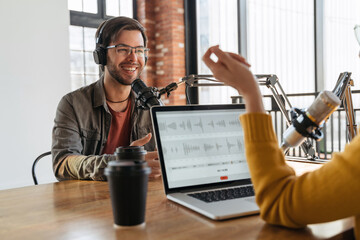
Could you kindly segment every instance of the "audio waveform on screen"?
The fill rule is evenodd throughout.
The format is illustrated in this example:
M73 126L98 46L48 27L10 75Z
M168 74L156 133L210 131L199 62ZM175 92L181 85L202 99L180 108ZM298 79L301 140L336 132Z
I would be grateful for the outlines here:
M185 155L189 155L188 154L193 152L200 151L200 146L192 146L187 144L183 144L183 150L185 154Z
M179 132L180 129L184 131L197 131L202 130L200 131L204 133L208 131L212 131L216 130L221 131L224 129L229 129L229 127L231 127L230 129L236 129L240 127L240 125L239 120L235 119L236 120L227 120L229 121L221 120L211 120L205 121L201 118L200 118L196 120L192 119L192 120L167 121L162 121L158 122L159 130L164 133L173 132Z
M208 155L209 153L214 154L231 154L240 152L244 151L242 143L240 139L236 138L229 139L226 138L222 139L214 140L210 143L206 138L201 141L190 141L182 142L182 141L174 143L170 145L168 144L162 148L165 155L169 154L173 155L175 154L180 157L183 156L195 155L197 156Z

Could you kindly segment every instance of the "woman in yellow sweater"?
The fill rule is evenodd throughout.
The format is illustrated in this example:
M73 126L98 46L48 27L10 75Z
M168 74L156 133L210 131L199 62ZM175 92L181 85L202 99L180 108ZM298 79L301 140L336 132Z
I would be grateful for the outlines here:
M278 144L270 116L265 112L259 87L253 75L249 69L250 65L240 55L221 51L218 46L209 48L203 57L203 61L211 70L216 78L238 90L245 100L247 113L239 117L245 133L245 141L246 155L256 195L256 201L260 208L261 217L267 222L271 224L281 225L293 228L299 228L304 227L308 224L325 222L355 216L355 237L360 240L360 134L346 146L344 152L333 154L333 159L315 171L297 177L292 169L286 164L284 155ZM217 63L210 59L210 54L215 54L218 58Z

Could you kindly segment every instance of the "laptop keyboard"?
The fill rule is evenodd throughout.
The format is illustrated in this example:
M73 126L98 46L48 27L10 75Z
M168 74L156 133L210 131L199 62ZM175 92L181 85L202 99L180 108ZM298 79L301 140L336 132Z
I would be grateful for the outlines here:
M208 203L211 202L220 201L239 198L254 196L255 195L254 190L252 186L246 186L242 187L232 188L227 189L217 190L212 191L200 192L188 194L190 196Z

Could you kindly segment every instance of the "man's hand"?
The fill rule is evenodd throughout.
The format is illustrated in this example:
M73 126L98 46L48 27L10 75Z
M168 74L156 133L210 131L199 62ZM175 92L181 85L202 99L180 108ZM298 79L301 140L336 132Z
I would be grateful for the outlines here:
M158 158L158 153L157 151L153 151L151 152L147 152L147 154L145 156L145 160L147 161L148 165L151 169L152 170L150 176L149 174L149 178L157 178L161 177L161 173L160 164ZM146 135L146 136L131 143L130 146L142 146L149 142L152 136L152 134L150 133Z
M160 178L161 176L161 172L160 163L158 157L158 153L157 151L153 151L151 152L147 152L146 156L145 154L145 159L147 162L149 167L151 167L151 173L149 176L149 178Z

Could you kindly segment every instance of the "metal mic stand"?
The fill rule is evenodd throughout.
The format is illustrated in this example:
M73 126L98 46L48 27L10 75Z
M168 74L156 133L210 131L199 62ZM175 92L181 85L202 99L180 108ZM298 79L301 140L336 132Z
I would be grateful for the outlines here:
M347 126L349 142L356 134L355 116L353 108L350 86L353 86L353 82L350 78L351 73L346 72L341 74L333 91L343 102L346 113L348 125ZM271 91L276 103L278 106L283 116L285 117L287 126L292 125L292 119L289 115L286 109L286 103L291 110L292 106L281 85L277 76L273 74L259 74L254 76L257 78L259 85L268 87ZM159 98L166 93L168 97L171 91L177 90L178 86L185 83L188 87L197 87L225 86L224 82L220 82L211 75L197 75L194 74L183 77L178 83L172 83L165 87L159 90L157 88ZM310 138L306 138L304 142L300 145L306 156L306 160L315 160L319 161L319 157L315 155L316 152ZM300 160L302 159L295 156L293 160ZM208 82L198 82L201 80L204 80Z
M339 97L343 104L344 109L346 113L347 125L348 141L351 141L355 136L357 132L357 126L355 120L355 113L354 113L352 97L351 91L350 87L355 85L352 79L350 78L352 73L350 72L342 72L344 73L340 73L338 80L333 91L334 94Z
M350 141L355 137L357 126L355 122L355 118L350 87L353 86L353 80L350 79L351 73L345 72L340 74L339 78L333 91L343 102L344 108L346 112L347 122L348 140ZM278 106L283 116L285 117L287 126L292 125L292 120L286 109L286 103L291 110L292 108L291 104L286 95L281 85L277 76L273 74L260 74L254 76L257 78L259 85L268 87L271 91L276 103ZM225 86L225 83L220 82L211 75L197 75L194 74L183 77L178 83L172 83L161 89L155 89L158 93L158 97L166 93L168 97L171 91L177 90L178 86L185 83L188 87L198 87ZM306 138L301 147L306 156L306 160L319 161L319 157L314 154L316 153L310 138ZM291 160L301 160L301 157L291 157ZM198 82L201 80L204 80L208 82Z
M287 126L291 125L292 121L288 114L288 112L286 109L285 102L291 108L292 108L291 104L286 95L278 80L277 76L273 74L268 74L264 75L254 75L258 79L259 85L264 85L268 87L271 91L276 102L281 112L285 117ZM211 75L197 75L193 74L184 77L180 79L179 83L172 83L165 87L159 90L159 97L165 93L169 96L171 91L176 90L178 86L185 83L188 87L201 87L208 86L206 87L217 86L225 86L224 82L220 82ZM311 142L308 138L300 145L309 160L314 160L319 158L315 155L315 151ZM208 82L198 82L201 80L205 80ZM281 96L285 101L284 103L281 98ZM278 91L277 86L279 89Z
M158 97L160 98L162 94L167 94L167 96L169 96L171 91L177 90L178 86L179 86L185 83L187 87L192 87L207 86L225 86L225 84L221 82L220 82L213 77L213 75L199 75L191 74L180 79L180 81L176 83L174 82L161 89L156 89L158 93ZM209 82L199 82L199 80L205 80ZM187 88L186 87L185 91L187 97ZM191 104L189 101L188 102Z
M292 124L292 119L289 115L287 110L286 109L286 104L288 105L291 110L292 106L283 89L281 85L277 76L273 74L269 74L267 75L254 75L258 78L259 85L264 86L264 85L270 89L275 100L275 101L286 120L286 123L288 127ZM305 140L300 146L305 154L307 160L317 160L320 158L319 157L315 155L315 150L313 146L312 142L310 138L306 138ZM261 80L264 79L266 80ZM280 89L280 94L279 92Z

